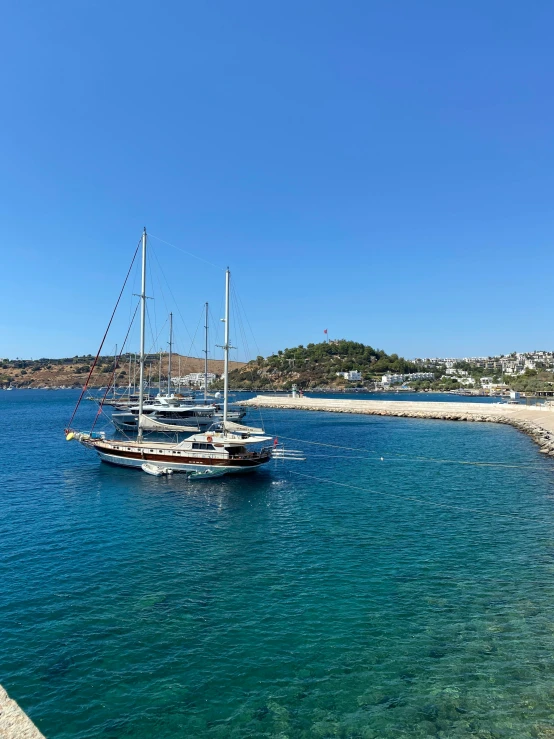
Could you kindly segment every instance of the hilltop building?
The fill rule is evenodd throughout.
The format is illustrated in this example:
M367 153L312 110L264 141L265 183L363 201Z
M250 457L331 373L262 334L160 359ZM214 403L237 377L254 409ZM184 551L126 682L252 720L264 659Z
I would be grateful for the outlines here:
M336 372L336 376L340 376L344 377L347 381L362 381L362 373L357 370L352 370L345 372Z

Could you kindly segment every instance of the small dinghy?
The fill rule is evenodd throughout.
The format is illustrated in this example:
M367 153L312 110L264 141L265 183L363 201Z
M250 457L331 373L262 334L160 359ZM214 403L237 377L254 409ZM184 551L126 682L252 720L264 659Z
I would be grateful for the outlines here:
M173 470L171 468L161 467L157 465L149 463L145 463L141 465L142 470L148 474L155 476L169 475L173 474Z

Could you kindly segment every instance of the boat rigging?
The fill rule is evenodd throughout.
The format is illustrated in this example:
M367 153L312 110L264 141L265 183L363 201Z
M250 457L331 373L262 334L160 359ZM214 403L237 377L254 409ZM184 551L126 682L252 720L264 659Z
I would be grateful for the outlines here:
M272 437L265 435L263 429L241 425L229 419L229 351L232 347L230 341L230 269L225 271L225 316L222 320L224 324L224 379L223 417L221 423L212 429L194 434L181 442L162 442L145 440L144 431L166 431L168 426L174 432L192 432L193 428L176 424L166 424L150 417L145 411L144 375L145 363L147 233L144 228L141 241L142 250L140 308L139 393L137 415L137 435L135 441L108 439L104 433L80 432L71 428L80 399L65 432L68 440L76 439L87 448L96 451L102 461L114 465L141 469L150 474L156 473L157 466L165 474L172 472L183 472L200 477L212 477L255 470L268 463L273 455ZM172 329L170 325L170 353L172 340ZM168 390L171 370L169 366L168 377Z

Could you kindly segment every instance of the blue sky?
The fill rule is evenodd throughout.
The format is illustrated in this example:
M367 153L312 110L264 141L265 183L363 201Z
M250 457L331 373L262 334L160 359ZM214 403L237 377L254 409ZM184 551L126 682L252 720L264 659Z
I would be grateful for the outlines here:
M2 268L0 354L11 357L60 356L95 352L144 224L152 234L223 268L229 264L255 339L248 342L251 355L321 340L326 327L331 337L355 339L406 356L463 356L553 347L552 296L554 209L554 58L551 35L554 5L544 2L345 2L167 2L28 1L2 6L0 206ZM219 312L224 272L152 239L152 245L168 278L176 307L188 327L179 327L183 350L195 328L205 299ZM128 300L109 342L120 341L130 304ZM159 328L166 305L155 295Z

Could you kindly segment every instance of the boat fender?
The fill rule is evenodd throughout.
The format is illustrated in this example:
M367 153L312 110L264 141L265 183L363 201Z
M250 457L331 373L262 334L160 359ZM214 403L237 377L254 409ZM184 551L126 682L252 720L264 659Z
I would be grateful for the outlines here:
M69 441L70 441L75 438L75 434L72 432L71 432L66 435L66 440Z
M212 442L213 440L212 436L207 436L206 438L207 442Z

